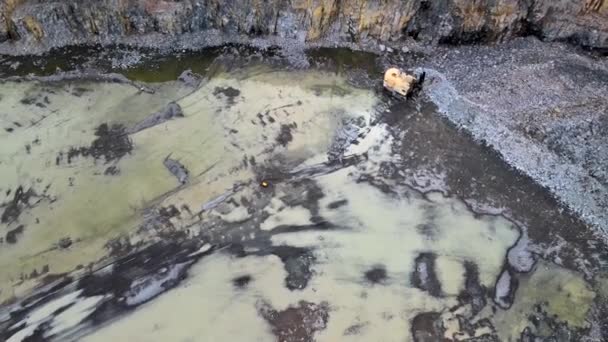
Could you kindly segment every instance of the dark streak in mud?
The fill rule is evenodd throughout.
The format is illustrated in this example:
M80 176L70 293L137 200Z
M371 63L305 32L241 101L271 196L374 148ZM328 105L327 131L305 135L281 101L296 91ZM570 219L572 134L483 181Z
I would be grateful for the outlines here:
M369 325L369 321L364 323L360 323L354 324L345 329L343 333L343 336L349 336L358 335Z
M366 120L362 117L355 118L348 118L342 119L339 126L334 131L331 144L327 153L329 160L341 160L350 146L358 144L358 140L360 137L360 131L366 124Z
M272 249L271 253L277 256L281 259L288 274L285 280L286 287L290 290L297 290L304 289L307 285L313 273L311 267L315 260L315 258L309 249L287 246L277 246Z
M7 231L6 238L6 242L10 244L14 244L18 242L18 237L22 235L24 231L24 225L19 225L19 226L8 232Z
M81 97L84 93L89 92L92 90L82 87L74 87L72 90L72 95L77 97Z
M263 117L264 116L260 113L258 113L257 116L260 123L264 128L267 124L264 120Z
M232 282L235 287L241 289L246 288L248 285L252 280L252 276L250 275L244 275L233 279Z
M287 275L285 279L285 287L292 291L304 289L313 275L312 267L316 259L310 249L290 246L269 246L257 252L246 253L242 244L232 244L227 248L230 253L238 257L245 257L248 255L256 255L261 256L270 255L274 255L280 258L284 265Z
M108 176L112 176L119 175L120 173L120 169L116 166L110 166L104 171L104 175Z
M126 155L131 153L133 146L132 142L128 136L125 127L119 124L114 124L110 126L105 123L97 127L95 134L96 138L89 147L71 148L67 154L67 159L68 165L75 158L79 156L87 157L91 157L97 160L103 157L106 163L120 159ZM63 154L61 151L56 160L61 162Z
M165 218L169 219L175 217L179 217L180 215L180 211L173 205L171 205L167 207L161 207L159 210L159 215L160 215Z
M144 221L141 225L140 232L146 231L159 233L165 231L174 231L174 226L172 221L171 223L171 218L179 216L180 212L175 206L172 205L168 207L161 207L157 209L149 209L144 212ZM120 247L120 241L117 241L117 247ZM175 231L176 233L179 231ZM180 231L182 234L184 233Z
M36 101L36 97L26 97L20 100L21 105L22 104L27 105L31 105L35 103Z
M433 223L429 222L430 223L426 223L418 224L416 227L417 232L426 237L427 239L432 240L436 239L436 235L440 232L437 226Z
M86 81L105 82L122 84L126 84L136 88L140 91L145 93L154 94L154 90L142 84L130 80L121 74L111 73L102 73L95 70L89 71L79 71L57 72L51 75L45 76L30 74L22 76L11 76L3 78L2 81L12 81L16 82L31 81L50 84L63 81ZM47 89L47 92L54 93L53 91ZM78 92L72 95L78 96Z
M385 268L383 265L379 265L370 269L364 273L364 276L366 280L373 284L380 284L384 282L387 278L387 273Z
M71 238L70 237L66 237L61 239L58 241L57 246L59 249L66 249L72 246L73 242Z
M220 94L225 96L227 98L227 102L228 106L234 105L236 103L236 99L240 94L240 90L236 89L232 87L216 87L214 90L213 95L217 96L218 98Z
M276 234L295 233L305 231L322 231L338 229L345 229L342 227L337 226L330 222L326 221L320 217L312 217L313 224L307 225L284 225L278 226L272 229L272 234Z
M411 282L413 286L427 292L434 297L442 296L441 285L435 272L435 265L436 255L432 253L421 253L415 260L415 268L411 275Z
M486 304L487 289L481 283L479 277L479 271L477 265L470 261L464 261L465 275L465 290L459 294L458 298L461 303L470 303L472 308L472 316L474 316L481 311Z
M24 191L22 186L19 186L15 192L12 199L6 206L0 218L0 222L4 223L9 224L16 221L19 217L23 209L30 206L30 198L35 197L36 193L31 188L26 191Z
M339 200L329 203L327 206L328 209L334 210L348 204L348 200L344 199L343 200Z
M92 271L88 265L89 271L82 277L75 281L69 277L60 275L53 280L45 278L44 282L48 283L50 287L34 293L20 302L19 309L9 316L7 321L0 321L0 326L13 326L42 305L73 291L81 290L80 298L101 295L106 297L95 310L92 314L88 316L81 327L90 324L94 326L101 324L113 319L152 299L161 293L174 287L185 278L189 266L202 257L211 253L213 249L201 253L197 252L201 246L201 241L168 240L137 250L137 246L130 246L128 256L116 259L109 268L104 266ZM49 338L48 334L54 318L60 311L56 311L48 317L49 327L45 324L38 326L41 332L45 332L45 338ZM9 337L26 326L22 326L7 332L0 333L0 339ZM70 340L77 340L84 331L78 329L69 333L74 336L62 338ZM35 334L28 338L35 341ZM49 272L43 269L42 273Z
M357 184L362 183L366 183L376 188L386 195L393 196L397 195L397 193L393 187L380 179L368 174L361 174L355 181Z
M320 186L314 180L305 178L293 181L290 184L290 191L285 195L280 198L284 203L291 207L297 206L301 206L309 210L312 217L314 218L319 216L319 200L325 196ZM323 221L322 219L317 222Z
M141 121L136 124L128 130L128 134L134 134L143 130L156 126L173 119L178 118L183 118L184 116L182 109L177 103L171 102L164 108L159 111L148 116Z
M282 311L278 311L273 308L267 303L260 303L258 310L259 314L271 325L272 330L278 341L285 342L313 342L315 332L320 331L326 328L329 317L329 307L328 303L317 304L304 301L300 301L297 306L291 306Z
M293 136L291 130L297 128L297 126L294 122L293 124L286 125L288 124L283 124L281 125L279 134L277 135L276 140L281 146L285 147L293 140Z

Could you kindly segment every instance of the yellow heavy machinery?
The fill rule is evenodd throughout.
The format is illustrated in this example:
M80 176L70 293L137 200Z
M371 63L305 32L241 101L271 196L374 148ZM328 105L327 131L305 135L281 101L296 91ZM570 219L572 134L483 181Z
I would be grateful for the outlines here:
M415 89L420 87L424 79L425 74L423 72L418 79L415 76L408 74L397 68L389 68L384 75L384 79L383 84L384 88L393 94L397 96L406 97L412 93Z

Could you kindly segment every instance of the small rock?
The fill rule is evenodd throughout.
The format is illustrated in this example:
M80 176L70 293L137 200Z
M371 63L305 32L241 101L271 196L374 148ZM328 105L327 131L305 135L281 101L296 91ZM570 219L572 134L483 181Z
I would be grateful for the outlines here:
M181 184L185 184L188 180L189 176L189 172L184 165L179 162L178 160L172 159L168 155L163 162L164 166L168 169L171 174L175 176Z
M66 238L62 238L57 244L60 249L65 249L69 248L72 244L73 243L71 239L72 238L67 237Z
M199 86L201 82L201 77L190 70L189 69L184 71L183 71L178 78L179 81L190 87L191 87L195 88Z

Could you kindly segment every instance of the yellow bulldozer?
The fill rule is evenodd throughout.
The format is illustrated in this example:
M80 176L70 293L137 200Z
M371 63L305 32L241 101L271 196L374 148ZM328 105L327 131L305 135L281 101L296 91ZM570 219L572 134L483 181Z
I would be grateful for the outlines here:
M383 87L393 95L395 96L404 98L412 95L415 91L420 89L425 77L424 71L418 78L405 72L398 68L393 67L386 70L385 75L384 73Z

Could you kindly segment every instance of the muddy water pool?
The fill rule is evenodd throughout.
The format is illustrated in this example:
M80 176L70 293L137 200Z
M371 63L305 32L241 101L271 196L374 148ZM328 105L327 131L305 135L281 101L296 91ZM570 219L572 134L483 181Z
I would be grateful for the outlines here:
M487 148L478 146L439 117L423 93L405 103L384 97L374 80L384 64L372 55L339 50L314 50L309 55L312 67L294 70L270 53L249 52L249 59L218 51L143 61L128 69L107 65L99 69L124 74L110 82L99 77L19 77L45 62L3 60L8 78L0 82L0 207L3 240L0 246L0 337L7 340L175 341L425 341L450 340L511 341L541 337L571 340L601 336L606 299L606 277L602 270L607 248L585 226L561 209L546 192L509 168ZM96 59L75 58L46 62L45 69L96 65Z

